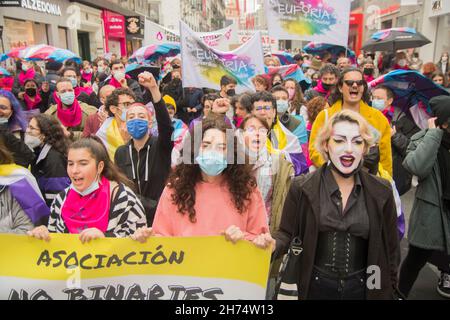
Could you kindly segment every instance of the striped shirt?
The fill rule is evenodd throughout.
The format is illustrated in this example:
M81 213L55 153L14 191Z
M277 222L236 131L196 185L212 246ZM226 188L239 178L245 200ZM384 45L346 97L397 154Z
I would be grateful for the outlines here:
M140 201L132 190L122 184L119 184L119 189L111 205L107 230L105 234L106 237L118 237L118 238L130 236L140 227L146 226L146 219L143 206ZM51 211L48 226L49 232L58 233L69 233L68 229L62 217L61 210L67 197L68 191L71 189L67 188L57 195L51 206L50 211Z

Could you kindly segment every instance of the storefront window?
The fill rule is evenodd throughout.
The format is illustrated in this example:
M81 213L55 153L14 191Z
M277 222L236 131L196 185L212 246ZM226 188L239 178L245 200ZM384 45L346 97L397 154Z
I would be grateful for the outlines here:
M45 24L41 24L35 23L29 21L25 21L7 18L4 18L5 24L5 28L4 33L6 41L10 49L18 47L39 44L48 44L47 28Z

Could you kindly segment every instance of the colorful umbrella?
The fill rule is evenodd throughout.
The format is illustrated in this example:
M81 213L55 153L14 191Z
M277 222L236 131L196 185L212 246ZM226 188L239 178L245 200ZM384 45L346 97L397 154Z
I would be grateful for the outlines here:
M296 63L291 54L288 53L283 51L278 51L280 52L272 53L272 57L273 56L277 57L282 65L287 65L294 64Z
M378 85L382 84L390 88L393 92L395 96L393 104L405 111L420 102L424 103L429 111L429 101L432 97L442 95L450 95L442 86L436 84L431 80L420 73L412 70L395 70L387 74L381 76L369 83L369 87L373 88Z
M12 75L5 69L1 67L0 68L0 76L8 77Z
M82 62L80 57L76 56L76 54L66 49L57 48L55 47L43 44L32 46L22 49L18 57L27 60L37 61L42 60L50 60L62 63L63 62L68 59L72 59L78 63Z
M385 51L396 52L397 50L404 49L420 47L425 45L431 43L431 41L421 34L417 32L414 28L392 28L379 31L373 34L369 40L363 45L362 50L367 51Z
M180 44L176 43L166 43L162 44L156 44L145 46L135 51L133 55L129 59L130 62L139 62L137 63L146 62L152 62L156 61L161 57L165 58L167 57L171 57L175 56L180 53Z
M315 55L319 55L321 57L327 52L331 53L333 57L333 58L337 58L337 56L341 53L346 53L347 50L347 56L351 58L355 56L355 52L350 49L343 46L336 45L332 44L313 42L309 42L303 49L303 51L307 52L307 53Z
M0 56L0 62L7 60L9 58L19 58L19 57L21 50L25 49L27 47L18 47L11 49L9 52L5 53Z

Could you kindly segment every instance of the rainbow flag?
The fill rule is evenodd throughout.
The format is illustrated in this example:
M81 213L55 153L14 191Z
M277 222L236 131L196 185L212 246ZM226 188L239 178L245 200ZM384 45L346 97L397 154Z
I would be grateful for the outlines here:
M273 127L270 133L270 139L267 139L266 145L268 150L270 154L282 153L287 157L285 158L292 163L294 167L296 176L305 173L309 172L309 170L306 159L299 141L297 137L293 134L277 119L276 123Z
M31 221L35 224L41 219L49 215L50 211L46 204L44 199L41 194L38 184L36 180L29 170L15 164L9 164L7 165L0 165L0 185L8 187L12 195L24 211L29 217Z
M116 151L118 147L123 145L126 143L123 139L120 133L117 123L116 119L113 117L108 117L103 124L97 132L96 136L100 138L107 149L111 161L114 161L114 156Z

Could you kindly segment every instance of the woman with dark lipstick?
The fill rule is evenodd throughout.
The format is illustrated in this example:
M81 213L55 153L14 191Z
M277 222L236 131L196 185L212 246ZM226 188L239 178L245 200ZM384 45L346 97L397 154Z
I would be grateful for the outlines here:
M363 158L372 144L372 136L368 124L361 115L348 109L335 114L320 131L316 139L316 148L326 161L318 170L311 174L295 178L292 183L284 205L279 231L275 234L276 248L274 252L274 259L286 253L293 238L297 236L302 240L303 247L298 268L297 289L299 299L331 299L336 300L395 299L397 290L397 267L399 251L399 244L396 223L397 218L394 198L389 182L368 173L363 168Z

